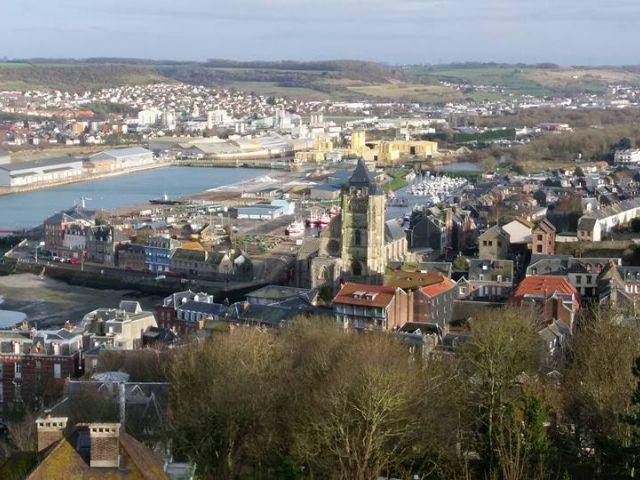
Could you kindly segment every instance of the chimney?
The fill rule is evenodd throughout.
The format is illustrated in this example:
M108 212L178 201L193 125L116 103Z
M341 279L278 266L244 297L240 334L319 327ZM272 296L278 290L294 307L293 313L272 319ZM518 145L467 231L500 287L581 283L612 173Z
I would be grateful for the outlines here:
M120 423L93 423L89 425L90 441L90 467L95 468L115 468L119 467L119 435Z
M64 431L67 425L68 417L51 417L50 411L45 411L45 415L36 420L37 434L37 449L39 453L58 441L63 438Z

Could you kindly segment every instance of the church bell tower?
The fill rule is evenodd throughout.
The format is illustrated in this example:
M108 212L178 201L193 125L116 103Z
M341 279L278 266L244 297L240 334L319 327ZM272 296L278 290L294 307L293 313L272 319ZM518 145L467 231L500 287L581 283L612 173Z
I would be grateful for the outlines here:
M343 280L365 283L378 284L382 283L386 267L386 262L384 250L385 200L383 190L370 173L362 159L360 159L355 170L343 190L342 195L342 248L341 252Z

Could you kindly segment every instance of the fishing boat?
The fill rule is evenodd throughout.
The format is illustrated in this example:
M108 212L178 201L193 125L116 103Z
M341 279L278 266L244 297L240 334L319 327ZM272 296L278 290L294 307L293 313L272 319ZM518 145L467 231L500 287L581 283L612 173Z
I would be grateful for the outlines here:
M294 221L285 228L285 234L289 236L298 236L303 234L305 230L305 225L300 221Z
M317 225L321 227L324 227L329 225L331 221L331 217L329 214L325 213L326 214L321 215L317 221Z

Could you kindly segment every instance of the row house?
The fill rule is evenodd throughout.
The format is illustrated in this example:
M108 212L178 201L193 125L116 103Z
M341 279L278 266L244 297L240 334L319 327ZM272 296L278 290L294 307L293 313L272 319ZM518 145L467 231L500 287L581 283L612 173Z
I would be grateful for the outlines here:
M213 296L203 292L198 293L187 290L188 291L176 292L164 298L162 304L157 307L155 313L158 326L162 328L175 331L180 335L185 335L196 332L202 328L201 322L207 315L211 315L215 318L218 312L222 312L224 306L215 303Z
M502 302L508 300L512 293L514 278L514 265L512 260L495 260L469 259L469 270L466 278L464 277L457 281L457 296L458 300Z
M89 227L82 224L74 223L67 226L63 233L63 245L62 256L78 259L85 255L87 235L90 227Z
M145 269L152 272L170 272L171 259L175 251L181 246L181 242L173 239L167 236L156 236L148 239L145 245Z
M93 225L95 221L95 211L86 210L78 206L69 210L60 212L51 216L44 221L44 248L56 255L63 256L67 250L64 244L65 231L74 225L80 227L89 227Z
M632 198L609 206L588 210L586 214L579 218L577 229L577 236L579 241L588 241L595 242L602 241L606 235L629 224L631 220L640 216L640 198Z
M526 270L526 276L542 275L551 276L558 276L566 278L576 289L583 298L597 298L599 295L599 282L600 276L610 263L616 266L621 266L621 258L607 258L587 257L575 258L570 256L556 255L533 255L530 263Z
M14 409L25 402L39 408L47 388L51 382L81 375L83 370L81 353L83 346L83 337L81 333L73 332L69 329L35 331L25 328L15 331L0 331L0 409Z
M143 245L135 244L129 244L118 250L117 261L120 268L127 270L140 271L146 271L145 260L145 248Z
M117 262L117 251L130 243L129 238L122 232L118 229L110 225L99 225L88 228L86 240L86 257L89 262L114 266Z

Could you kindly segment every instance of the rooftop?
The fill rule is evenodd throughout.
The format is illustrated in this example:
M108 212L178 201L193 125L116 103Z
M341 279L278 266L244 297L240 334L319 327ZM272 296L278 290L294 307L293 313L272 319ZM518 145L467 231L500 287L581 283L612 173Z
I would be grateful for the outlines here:
M542 295L546 296L555 293L573 295L577 296L577 291L573 285L567 280L560 276L532 275L533 276L526 277L518 286L514 294L514 298L520 298L526 295Z
M388 286L384 286L353 283L345 283L333 300L333 304L343 304L383 308L389 305L395 297L396 293L396 288Z

